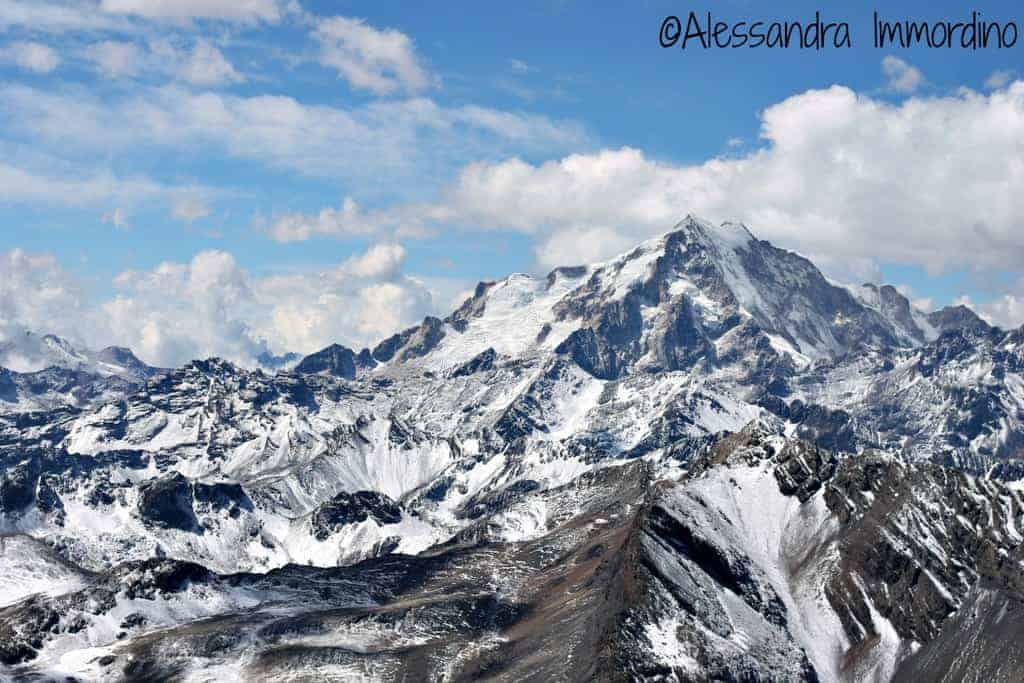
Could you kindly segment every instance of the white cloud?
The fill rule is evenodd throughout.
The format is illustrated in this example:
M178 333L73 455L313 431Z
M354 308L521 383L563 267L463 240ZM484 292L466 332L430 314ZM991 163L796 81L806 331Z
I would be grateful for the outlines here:
M40 32L60 33L76 31L93 32L111 31L136 34L139 29L155 22L167 22L180 25L196 20L209 20L250 24L261 22L276 23L287 15L301 12L297 0L3 0L0 4L0 31L13 26Z
M447 282L443 292L402 272L406 252L399 244L380 244L324 270L257 277L240 266L232 254L221 250L202 251L187 262L164 262L149 270L123 272L115 280L116 295L102 300L93 300L86 288L50 255L33 255L17 249L0 255L0 343L16 341L29 331L39 334L53 333L95 348L113 344L130 346L147 363L174 367L192 359L218 356L252 366L261 353L295 351L306 354L338 341L356 348L372 344L447 304Z
M540 266L570 264L614 254L621 247L663 232L688 212L716 220L743 220L761 237L836 265L852 264L863 273L879 260L921 265L931 269L990 267L1017 269L1024 260L1024 166L1013 152L1024 138L1024 81L986 95L966 90L950 96L911 99L895 106L837 86L791 97L763 111L761 133L765 145L738 158L714 158L699 165L678 165L652 159L639 150L626 148L574 155L535 165L517 159L468 165L433 207L413 207L430 222L476 230L511 230L533 235ZM401 215L403 206L380 210L385 215Z
M196 40L190 49L176 45L166 39L152 39L147 47L126 41L106 40L89 45L81 52L85 59L95 65L98 71L108 78L134 77L145 74L175 78L197 86L214 86L245 81L245 79L217 47L202 39Z
M108 77L117 78L134 76L141 70L144 57L142 50L135 44L130 42L108 40L93 44L85 48L84 55L89 61L93 62L101 73Z
M934 299L930 297L919 296L915 290L910 285L904 284L898 284L894 288L910 301L911 305L921 311L929 312L936 309L936 303ZM875 282L879 282L878 278L868 281Z
M1009 329L1016 328L1024 324L1024 296L1005 294L991 302L979 307L981 315L991 323Z
M0 61L9 61L24 69L43 74L52 72L58 67L61 61L60 56L49 46L36 42L18 41L0 49Z
M399 244L379 244L372 247L365 253L351 258L342 264L341 271L360 278L380 278L393 279L398 275L406 255L405 249Z
M364 211L352 197L346 197L339 208L327 207L314 214L290 213L279 216L266 231L268 236L279 242L305 241L315 237L324 236L341 239L374 235L379 237L388 236L394 238L425 236L429 231L427 223L440 223L447 215L443 207L424 205L412 205L383 210Z
M320 63L336 70L354 88L368 90L379 95L421 92L435 85L437 80L420 62L410 38L402 32L392 29L379 30L366 24L362 19L334 17L319 20L313 35L320 43Z
M101 0L100 9L108 13L140 16L148 19L181 21L193 19L207 19L246 22L260 22L277 23L293 3L276 0Z
M176 219L190 224L196 221L209 216L211 212L209 205L203 200L195 197L185 197L177 200L172 207L171 212L172 217Z
M244 77L236 71L232 65L217 48L205 41L200 40L196 44L179 73L183 79L193 84L205 86L244 81Z
M203 251L187 263L164 263L150 271L123 273L116 281L122 293L101 306L110 333L149 361L175 366L192 358L217 355L250 365L263 351L309 353L336 341L356 347L371 345L432 310L435 300L426 286L401 274L405 253L400 245L380 245L324 271L255 277L240 267L232 255L223 251Z
M587 145L587 133L577 124L526 114L513 114L474 106L444 107L424 98L375 102L349 109L305 104L286 96L237 97L210 92L197 93L175 86L140 90L122 99L101 99L81 89L55 93L19 85L0 85L0 97L7 105L0 109L0 124L10 136L20 136L34 146L57 149L64 158L94 159L98 151L106 155L156 149L175 151L200 148L210 154L225 153L231 157L258 161L276 167L378 187L383 170L394 188L422 186L424 167L436 176L439 168L454 168L472 158L495 158L514 151L549 151Z
M512 70L518 73L523 74L536 71L536 69L523 60L513 58L509 60L509 65Z
M965 305L975 311L985 320L991 324L999 326L1005 329L1014 329L1024 324L1024 277L1011 287L1011 291L995 298L985 303L974 303L969 295L964 295L958 298L952 303Z
M890 55L883 58L881 65L883 73L887 79L887 88L894 92L908 94L917 90L924 81L923 75L918 69L902 59Z
M180 193L181 189L165 185L143 176L118 176L108 171L81 168L71 173L53 175L32 169L0 162L0 203L16 204L40 202L65 206L81 206L112 202L134 204Z
M29 254L19 248L0 254L0 343L16 341L27 331L58 334L75 338L81 338L81 326L90 325L81 286L60 265L51 254Z
M999 89L1004 87L1014 81L1016 72L1011 69L1006 69L1002 70L997 70L991 73L986 79L984 83L985 87L989 89Z
M250 362L265 348L258 340L249 321L253 314L254 296L248 275L226 251L206 251L198 254L188 263L165 262L150 271L122 273L115 281L121 292L113 299L102 304L100 308L109 326L109 334L135 350L144 359L161 364L176 365L190 358L216 355Z
M126 24L119 18L105 15L92 3L57 2L46 0L4 0L0 5L0 30L12 27L22 27L37 31L57 33L72 31L117 30L126 28Z
M303 241L319 235L329 235L339 237L347 237L374 234L380 225L374 218L365 216L355 201L347 197L339 209L331 207L324 208L317 215L309 215L301 213L291 213L280 216L268 230L269 236L280 242Z

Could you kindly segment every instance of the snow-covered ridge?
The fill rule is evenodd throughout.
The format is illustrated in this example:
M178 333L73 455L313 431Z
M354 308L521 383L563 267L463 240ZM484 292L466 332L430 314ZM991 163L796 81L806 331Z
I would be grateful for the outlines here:
M556 269L544 280L520 274L478 287L477 293L453 316L433 324L427 339L413 327L382 360L387 367L409 362L441 373L489 350L511 358L553 353L575 333L592 329L600 334L611 325L627 328L611 343L637 345L618 365L630 365L643 358L658 363L660 338L675 324L682 310L690 310L696 333L714 344L719 355L727 355L731 344L728 332L754 325L775 350L803 367L812 361L830 361L863 347L914 347L935 340L943 324L916 308L892 287L847 288L832 283L808 260L759 240L742 224L727 223L717 226L689 216L670 231L605 262L582 267ZM416 353L399 353L401 345L417 343Z

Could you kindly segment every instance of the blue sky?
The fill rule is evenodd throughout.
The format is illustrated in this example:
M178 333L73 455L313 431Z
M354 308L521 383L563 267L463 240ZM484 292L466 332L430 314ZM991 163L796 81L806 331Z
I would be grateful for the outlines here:
M244 362L261 352L308 351L332 340L367 344L429 312L442 312L478 280L604 257L660 232L691 211L714 221L743 219L757 235L809 255L836 279L892 281L928 308L966 299L1001 325L1024 323L1020 186L1024 112L1021 43L1009 50L876 50L870 45L873 7L823 9L824 19L851 24L852 50L662 50L656 40L664 16L712 10L717 20L809 20L817 7L811 3L589 3L549 0L505 4L235 0L0 0L0 249L5 286L0 286L0 336L24 328L62 333L91 344L128 343L153 362L176 363L192 355L224 354ZM907 3L883 11L887 20L964 20L970 16L958 3ZM1024 21L1011 2L976 6L986 20Z

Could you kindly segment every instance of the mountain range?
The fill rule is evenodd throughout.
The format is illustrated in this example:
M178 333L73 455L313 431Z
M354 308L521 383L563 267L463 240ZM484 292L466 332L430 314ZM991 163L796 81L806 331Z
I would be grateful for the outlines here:
M1020 680L1024 666L1014 638L1024 627L1024 331L994 328L963 306L920 312L893 286L844 286L829 280L809 260L756 238L744 225L687 218L667 233L602 264L557 268L543 279L521 274L481 284L446 318L431 317L362 351L335 344L303 358L280 357L253 371L214 357L171 369L149 368L125 348L84 351L54 337L30 337L1 348L0 433L0 663L14 679L74 676L77 680L848 680Z

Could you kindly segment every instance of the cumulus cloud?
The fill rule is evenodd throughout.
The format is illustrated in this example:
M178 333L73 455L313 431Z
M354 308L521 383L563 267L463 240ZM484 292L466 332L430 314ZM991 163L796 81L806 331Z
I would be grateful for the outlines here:
M405 249L399 244L379 244L372 247L362 255L352 257L341 265L341 271L360 278L382 278L390 280L395 278L399 274L406 255Z
M326 207L316 214L291 213L280 216L267 231L271 238L281 242L303 241L319 235L329 235L337 237L349 237L373 234L379 229L380 223L377 218L365 215L353 199L347 197L340 208Z
M45 74L54 71L59 65L61 61L60 56L50 47L42 43L25 41L17 41L5 47L0 49L0 61L12 62L21 68L37 73Z
M1024 166L1013 152L1024 138L1024 82L985 95L966 90L944 97L915 98L894 106L838 86L796 95L766 109L762 115L762 146L741 157L717 158L690 166L654 160L635 148L608 149L533 165L518 159L468 165L427 214L441 217L445 224L476 230L509 230L533 235L539 265L554 266L613 255L622 247L665 231L688 212L716 220L743 220L760 236L833 264L852 263L861 271L880 260L921 265L936 270L953 267L1017 269L1024 260L1024 192Z
M131 347L144 359L163 365L176 365L192 357L220 356L251 362L264 349L250 322L254 314L254 293L248 276L229 253L221 251L206 251L198 254L188 263L163 262L151 271L122 273L115 282L120 292L115 298L101 304L100 308L112 337Z
M1003 294L983 303L973 301L967 294L957 298L953 303L965 305L975 311L985 320L991 324L1008 329L1016 328L1024 324L1024 278L1020 278L1011 288L1010 292Z
M119 295L101 306L113 335L133 347L142 357L164 364L178 364L191 358L218 355L249 365L263 352L311 352L336 341L358 347L376 342L432 310L435 300L429 288L401 273L406 251L398 244L378 245L329 269L308 273L255 277L239 266L232 255L221 250L198 253L189 263L163 263L151 271L123 273L117 280Z
M412 41L406 34L391 28L380 30L366 24L364 20L339 16L318 20L313 36L320 42L319 63L335 70L354 88L369 91L378 95L421 92L435 85L437 80L421 63Z
M887 89L899 93L908 94L917 90L925 80L920 70L903 60L894 56L890 55L883 58L881 65L883 73L887 79Z
M54 256L46 254L30 254L19 248L0 254L0 344L15 342L28 331L44 331L79 338L82 331L81 326L89 324L84 293L80 284L62 267Z
M339 208L326 207L314 214L296 212L284 214L276 218L266 231L270 238L280 242L304 241L316 237L325 236L342 239L375 235L379 237L388 236L394 238L427 236L430 232L429 223L438 224L448 216L445 207L429 205L414 205L366 211L351 197L346 197Z
M115 296L97 301L54 257L15 250L0 255L0 346L8 346L30 331L38 334L53 333L96 348L111 344L128 345L145 361L162 366L176 366L195 358L220 356L252 367L262 353L311 352L336 341L356 347L373 344L449 302L434 287L404 274L405 250L400 244L378 244L325 270L256 277L241 266L230 252L216 250L202 251L186 262L166 261L149 270L123 272L114 280Z
M979 314L992 324L1007 328L1015 328L1024 323L1024 296L1011 294L1005 294L986 304L977 307Z

